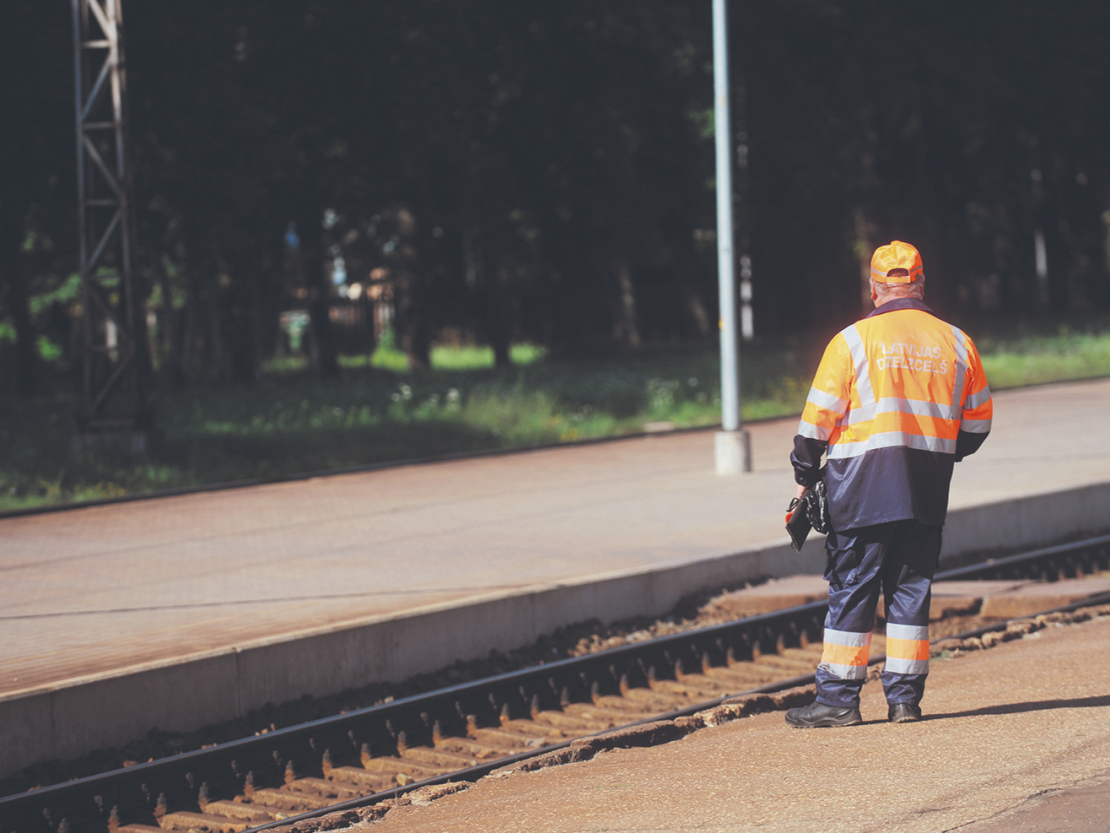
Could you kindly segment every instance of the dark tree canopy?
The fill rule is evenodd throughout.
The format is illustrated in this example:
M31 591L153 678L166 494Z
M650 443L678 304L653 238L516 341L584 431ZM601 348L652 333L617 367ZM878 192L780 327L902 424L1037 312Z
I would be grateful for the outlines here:
M172 5L124 2L143 294L158 315L160 365L179 380L250 379L278 342L280 312L302 308L311 319L309 350L318 373L334 373L345 336L336 329L329 265L341 257L349 282L389 286L395 336L418 368L445 332L463 333L492 345L501 364L512 341L527 338L568 354L661 340L713 338L716 315L710 2L622 0L536 4L433 0L357 3L323 0L204 0ZM756 328L762 335L841 325L859 313L861 265L875 245L897 237L914 242L924 253L932 303L967 317L1034 313L1045 308L1032 245L1038 229L1046 242L1048 306L1059 311L1110 307L1108 272L1110 7L1100 1L892 4L871 0L776 0L730 3L733 88L742 92L750 162L745 206L754 270ZM65 0L12 0L0 56L0 361L6 386L33 387L36 339L43 335L66 346L65 299L75 265L71 36Z

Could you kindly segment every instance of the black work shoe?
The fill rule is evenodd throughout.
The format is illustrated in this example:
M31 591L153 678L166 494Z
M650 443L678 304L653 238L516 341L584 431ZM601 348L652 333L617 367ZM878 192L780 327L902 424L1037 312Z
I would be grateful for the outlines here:
M893 723L915 722L922 718L922 713L920 707L909 703L900 703L889 706L888 713L888 720Z
M788 709L785 718L787 723L796 728L839 727L861 724L861 716L858 708L846 707L831 707L816 701L808 706L801 708Z

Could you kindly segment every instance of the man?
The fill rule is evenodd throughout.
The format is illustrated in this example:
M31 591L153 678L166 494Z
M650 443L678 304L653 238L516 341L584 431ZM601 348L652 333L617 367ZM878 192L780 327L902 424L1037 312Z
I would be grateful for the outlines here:
M897 240L876 250L871 261L871 295L876 310L834 337L826 349L808 397L791 457L799 496L825 476L832 530L826 540L829 605L815 703L787 711L786 722L799 729L860 724L859 697L866 675L871 636L880 589L885 597L887 654L882 680L892 722L918 721L929 659L928 627L931 583L938 561L954 463L978 449L990 430L993 407L987 382L975 345L963 332L937 318L923 302L925 278L920 254L913 246ZM827 452L826 470L819 465L822 455Z

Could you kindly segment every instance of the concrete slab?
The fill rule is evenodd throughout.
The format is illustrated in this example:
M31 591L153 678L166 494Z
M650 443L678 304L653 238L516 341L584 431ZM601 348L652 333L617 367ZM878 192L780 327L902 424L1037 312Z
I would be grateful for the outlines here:
M1065 788L1049 788L1041 795L1029 798L1018 810L976 829L975 833L1065 833L1105 833L1110 812L1110 769L1083 784Z
M1005 619L1031 615L1095 596L1110 593L1110 578L1083 578L1049 582L1030 580L940 581L933 583L930 619L934 622L948 615L964 613L978 614L986 618ZM712 608L733 616L751 616L827 599L827 584L819 575L799 575L770 580L759 585L727 593L713 600ZM883 604L881 599L876 614L882 619Z
M983 598L988 595L1005 593L1035 582L1001 580L995 581L985 580L983 581L961 581L937 582L933 583L930 611L930 621L936 621L951 615L962 615L978 613L982 606ZM1048 605L1037 610L1047 610Z
M1052 582L1018 580L937 582L933 585L931 619L941 618L937 614L947 610L970 610L987 619L1007 619L1031 615L1096 596L1110 593L1110 578L1090 577Z
M684 595L760 577L822 572L824 559L818 535L798 554L788 546L781 517L794 488L787 458L797 422L792 419L749 425L754 466L750 474L718 477L713 470L713 431L655 435L616 442L414 466L0 520L0 623L0 748L27 749L26 754L0 756L0 778L44 757L75 755L121 741L138 727L185 728L185 718L206 723L277 701L409 675L527 643L565 623L665 614ZM1110 379L1000 393L996 398L995 429L982 451L956 467L944 555L1055 542L1065 536L1110 529L1110 439L1101 427L1110 404ZM102 679L161 674L166 681L108 697L99 694ZM19 715L47 715L52 718L28 739Z
M1110 578L1086 578L1026 585L1003 593L984 595L980 614L985 617L1003 619L1031 615L1038 612L1062 606L1095 596L1110 593Z
M935 581L932 586L932 593L933 597L954 598L966 598L981 599L986 596L1012 592L1025 587L1043 584L1040 580L1016 579L1014 580L988 580L974 581L970 580L948 581Z
M712 607L732 616L752 616L818 601L826 600L828 596L828 585L820 575L797 575L769 580L763 584L731 592L714 599Z

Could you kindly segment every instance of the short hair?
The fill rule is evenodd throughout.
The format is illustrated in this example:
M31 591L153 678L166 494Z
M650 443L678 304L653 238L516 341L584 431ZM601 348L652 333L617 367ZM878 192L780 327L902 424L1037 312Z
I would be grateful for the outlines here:
M885 301L896 298L914 298L922 301L924 294L924 276L923 274L915 280L909 283L898 284L875 281L874 285L878 301ZM899 268L889 270L888 276L909 276L908 270Z

